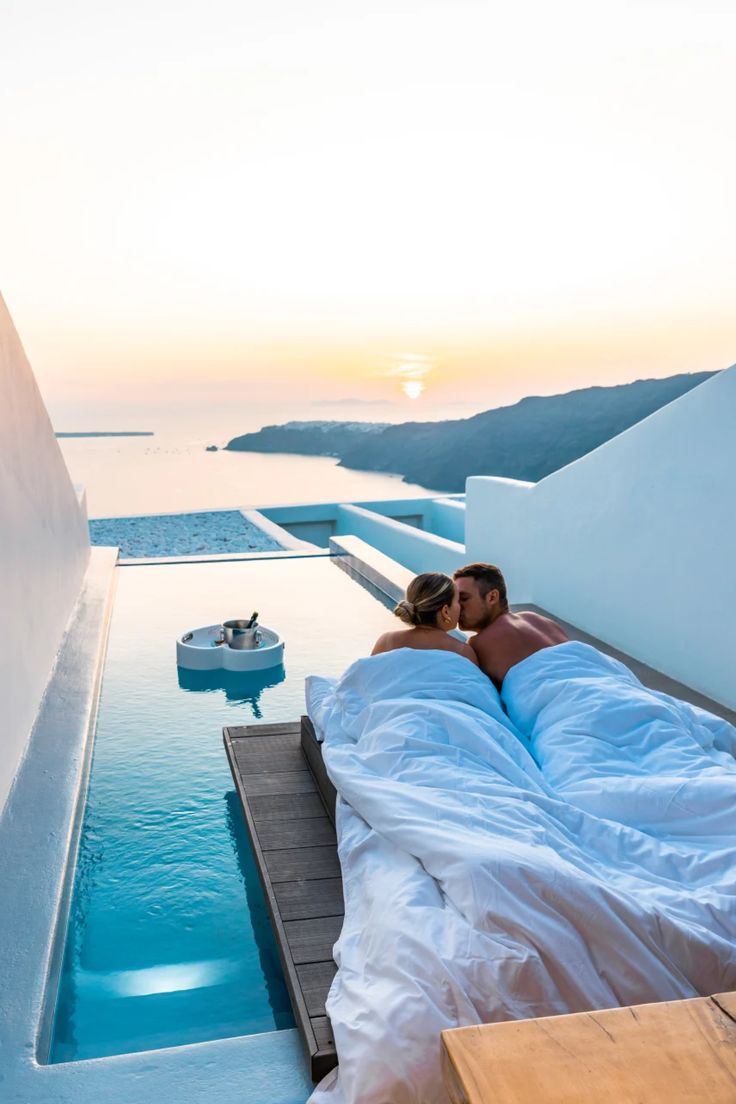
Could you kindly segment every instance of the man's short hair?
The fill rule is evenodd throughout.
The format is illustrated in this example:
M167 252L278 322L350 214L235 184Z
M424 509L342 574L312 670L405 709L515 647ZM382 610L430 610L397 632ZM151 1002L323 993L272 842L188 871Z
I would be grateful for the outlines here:
M485 597L491 590L496 589L499 593L499 601L502 606L508 606L507 591L505 580L501 571L497 566L486 563L471 563L456 570L453 574L453 579L468 577L475 580L479 589L481 596Z

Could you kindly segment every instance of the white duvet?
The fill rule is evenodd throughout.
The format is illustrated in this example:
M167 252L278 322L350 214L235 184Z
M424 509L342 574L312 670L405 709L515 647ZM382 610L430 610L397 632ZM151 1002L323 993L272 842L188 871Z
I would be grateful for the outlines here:
M440 1031L447 1027L714 993L736 987L736 732L722 720L643 688L626 668L584 645L571 643L544 650L511 670L503 687L507 716L491 683L465 659L446 652L402 650L357 661L334 686L312 684L310 714L324 739L324 763L338 791L337 828L345 896L345 922L334 953L339 968L327 1002L340 1065L313 1093L312 1104L446 1104L439 1064Z

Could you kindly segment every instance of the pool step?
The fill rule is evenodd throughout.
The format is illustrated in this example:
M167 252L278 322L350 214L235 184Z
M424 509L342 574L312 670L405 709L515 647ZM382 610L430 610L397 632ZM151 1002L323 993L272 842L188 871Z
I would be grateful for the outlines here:
M334 825L336 794L323 766L321 750L308 717L302 717L301 722L227 727L223 731L225 747L249 833L282 964L295 1017L306 1051L313 1080L318 1081L338 1063L325 1003L336 969L331 950L339 935L344 913L341 876Z

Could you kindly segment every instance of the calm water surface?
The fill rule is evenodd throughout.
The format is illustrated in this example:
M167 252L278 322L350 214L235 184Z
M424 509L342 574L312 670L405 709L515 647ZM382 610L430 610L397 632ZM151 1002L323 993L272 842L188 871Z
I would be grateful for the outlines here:
M159 412L130 416L99 413L82 422L55 418L56 430L110 429L153 430L154 437L132 438L66 438L58 440L73 481L86 487L89 517L105 517L317 501L349 501L424 496L433 489L405 483L397 476L338 468L338 460L327 457L304 457L287 454L269 454L205 451L208 443L220 446L239 433L254 431L267 422L279 423L290 419L391 420L380 406L374 413L366 413L366 408L303 408L295 410L276 409L258 413L208 416L205 409L196 425L191 418L163 420ZM436 417L462 416L462 411L437 411ZM402 417L410 417L412 412L401 409Z
M222 743L222 725L294 720L304 711L303 680L310 672L336 676L353 660L368 653L376 638L396 621L380 603L343 574L329 558L120 568L52 1047L52 1061L66 1061L291 1027L291 1014L266 911ZM175 638L188 629L248 614L258 608L263 623L280 630L286 642L285 667L253 677L187 673L176 667Z

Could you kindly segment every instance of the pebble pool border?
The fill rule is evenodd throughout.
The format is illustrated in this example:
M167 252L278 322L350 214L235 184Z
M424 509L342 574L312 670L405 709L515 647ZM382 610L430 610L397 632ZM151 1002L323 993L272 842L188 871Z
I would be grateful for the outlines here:
M118 546L122 559L189 555L281 551L284 547L244 517L238 510L158 515L89 520L90 543L100 546Z

